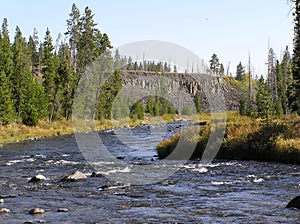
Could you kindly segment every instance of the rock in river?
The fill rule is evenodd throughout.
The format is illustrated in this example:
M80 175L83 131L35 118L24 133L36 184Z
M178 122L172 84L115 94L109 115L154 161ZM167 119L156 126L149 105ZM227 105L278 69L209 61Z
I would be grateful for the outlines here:
M6 208L1 208L0 211L0 213L10 213L10 210Z
M61 181L75 182L78 181L87 179L86 175L78 171L75 171L75 172L68 176L64 177Z
M29 182L38 182L44 180L46 180L46 177L40 174L39 174L35 176L30 179Z
M286 206L286 208L295 208L300 209L300 196L298 196L296 197L289 202Z
M41 214L45 213L46 212L42 209L38 208L33 208L35 209L31 209L28 213L32 215Z
M69 209L65 208L61 208L57 209L57 212L69 212Z
M96 172L92 172L91 177L102 177L105 176L101 173Z

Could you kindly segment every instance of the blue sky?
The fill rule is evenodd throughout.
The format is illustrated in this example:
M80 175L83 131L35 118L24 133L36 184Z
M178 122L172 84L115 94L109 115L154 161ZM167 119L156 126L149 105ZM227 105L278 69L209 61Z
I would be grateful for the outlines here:
M11 35L14 35L16 25L18 24L27 39L35 27L38 31L40 38L44 37L46 28L49 27L54 41L59 33L64 33L66 29L66 20L74 2L82 13L86 5L90 7L95 15L95 19L100 30L107 33L114 47L140 40L159 40L173 42L189 49L208 62L212 54L216 53L225 67L230 63L230 71L234 74L239 60L246 66L248 62L248 52L250 52L252 65L257 75L266 74L267 68L265 64L267 60L268 38L278 58L280 58L287 44L292 51L293 43L293 23L289 5L286 0L185 0L109 0L85 0L78 1L62 0L41 1L33 0L29 1L10 0L1 3L0 12L0 21L7 17Z

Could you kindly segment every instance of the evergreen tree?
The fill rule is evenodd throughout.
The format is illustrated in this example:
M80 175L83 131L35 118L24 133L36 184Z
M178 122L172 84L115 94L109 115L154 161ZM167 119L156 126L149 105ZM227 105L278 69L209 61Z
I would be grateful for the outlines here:
M39 70L40 61L38 49L39 45L39 41L37 31L38 30L34 29L33 36L31 36L29 37L28 46L30 52L31 58L31 60L32 72L37 73Z
M13 105L12 94L11 89L9 84L9 80L6 76L4 71L2 70L0 73L0 124L9 124L13 121L15 117L15 113Z
M220 69L219 67L220 65L218 57L216 54L213 54L209 62L210 64L210 69L213 74L219 74L219 69Z
M300 1L298 0L291 0L294 4L294 14L293 12L295 25L294 28L294 41L293 62L293 68L292 66L293 80L294 80L292 86L290 87L289 94L289 99L291 110L300 114Z
M75 77L75 72L72 68L70 57L71 57L70 50L69 46L66 44L62 44L59 49L58 55L59 59L58 75L56 81L56 86L59 104L61 104L61 111L61 115L68 120L70 118L73 100L73 96L75 91L77 80L76 75ZM57 113L60 113L58 110Z
M243 67L241 62L239 62L238 66L237 64L236 73L236 80L241 81L243 80L245 76L245 72L244 67Z
M268 88L267 84L264 81L264 77L263 79L262 75L258 82L258 91L256 95L256 99L258 116L264 118L268 118L273 115L274 108L273 107L273 103L272 96L269 91Z
M144 108L140 101L137 101L133 106L132 112L131 112L132 114L132 118L136 120L138 119L140 120L144 119Z
M240 105L239 109L240 115L245 116L247 115L247 108L245 99L244 95L242 95L240 101Z
M80 37L81 28L81 24L80 20L81 16L80 12L75 3L72 6L71 12L69 15L70 18L67 21L67 32L64 34L69 36L70 52L71 56L70 61L73 68L75 72L77 71L78 55L77 57L78 51L78 44Z
M57 74L56 71L56 63L55 56L53 52L54 48L53 46L52 39L49 29L47 29L42 48L43 50L43 60L42 58L43 67L42 72L44 77L43 78L43 84L45 91L45 95L48 101L48 114L49 120L50 122L54 119L55 105L56 85L55 83Z
M152 116L154 116L154 104L151 97L149 96L147 101L146 112L150 114Z
M0 71L4 71L4 72L9 80L11 80L13 71L12 58L11 45L9 35L8 26L8 22L6 18L3 20L2 29L2 38L0 52Z
M195 104L195 108L196 108L198 114L201 114L201 109L202 111L201 106L200 95L197 93L195 96L194 100Z
M29 72L29 75L24 77L26 79L23 85L25 91L24 94L21 115L22 123L29 126L36 126L40 117L39 115L41 112L39 107L39 88L37 84L35 83L33 78L31 74Z
M13 93L16 107L17 115L21 117L22 112L25 108L26 99L25 99L27 92L26 88L30 85L26 82L31 82L32 73L30 67L31 63L30 54L26 40L22 35L21 30L17 26L13 46L12 44L13 64L13 74L12 79Z
M101 34L100 30L96 28L97 24L94 20L94 15L90 9L86 6L84 14L80 19L81 31L78 43L78 60L79 60L78 64L80 72L84 71L89 64L98 57L104 53L106 53L108 49L112 48L110 41L107 34Z
M225 70L223 64L220 64L219 67L219 75L223 75L221 76L225 75Z

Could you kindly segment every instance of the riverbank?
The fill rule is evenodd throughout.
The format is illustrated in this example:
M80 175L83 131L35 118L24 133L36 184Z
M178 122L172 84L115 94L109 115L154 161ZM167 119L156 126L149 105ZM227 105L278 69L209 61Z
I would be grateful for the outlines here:
M0 147L8 144L22 142L22 141L42 139L44 138L65 135L69 135L74 133L74 129L72 120L61 120L50 122L43 120L38 122L37 126L28 126L21 124L17 123L13 123L9 125L5 126L0 126ZM157 123L164 122L170 122L180 119L175 115L164 115L160 117L152 118L146 115L143 120L136 120L128 118L122 119L118 121L104 120L99 121L95 121L96 129L97 131L101 131L114 128L119 128L128 126L133 127L143 124L149 124L153 122ZM87 125L89 125L85 121L85 130L94 131L94 123L90 123L90 127L86 129Z
M237 113L233 112L229 112L228 117L224 139L216 158L221 159L248 160L267 161L271 161L300 164L300 116L293 115L289 115L282 118L266 122L265 120L241 116ZM211 132L211 123L207 121L207 125L196 130L174 136L169 140L162 141L157 148L158 154L161 159L166 158L173 150L176 146L180 137L182 136L182 140L186 142L186 145L192 144L196 144L196 148L191 158L192 159L197 159L201 158ZM201 115L199 119L201 122Z

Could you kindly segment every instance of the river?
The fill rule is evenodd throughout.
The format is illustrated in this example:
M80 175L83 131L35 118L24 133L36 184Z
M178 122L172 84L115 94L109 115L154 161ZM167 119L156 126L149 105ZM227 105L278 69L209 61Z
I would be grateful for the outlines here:
M300 194L300 173L298 165L294 165L265 162L243 161L214 161L213 163L204 165L198 161L190 161L182 165L178 165L179 170L166 179L155 183L144 185L129 185L118 183L106 177L89 177L95 169L87 163L77 145L74 136L63 136L9 145L0 149L0 165L1 169L0 180L0 198L6 195L13 194L18 197L4 197L4 203L0 205L11 210L9 214L0 214L0 223L90 223L300 223L300 214L298 210L286 209L285 206L289 200ZM151 159L158 160L155 149L157 142L151 140L138 144L140 148L131 148L120 144L112 133L100 132L99 136L108 144L113 155L127 163L132 164L136 163L148 165L157 163ZM87 175L87 180L76 182L60 182L62 178L76 170L80 171ZM134 133L142 138L147 139L149 129L141 127L135 128ZM48 179L38 183L28 183L29 178L37 174L42 174ZM46 210L44 214L34 216L27 214L29 210L36 207ZM57 212L57 208L68 208L68 212ZM167 138L171 134L161 132L162 138ZM119 172L131 172L123 170Z

